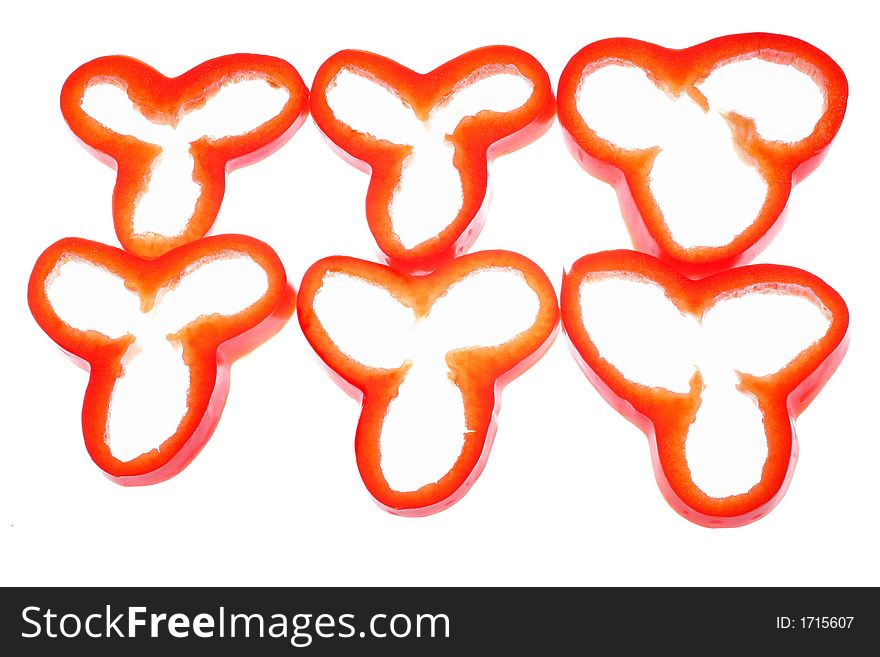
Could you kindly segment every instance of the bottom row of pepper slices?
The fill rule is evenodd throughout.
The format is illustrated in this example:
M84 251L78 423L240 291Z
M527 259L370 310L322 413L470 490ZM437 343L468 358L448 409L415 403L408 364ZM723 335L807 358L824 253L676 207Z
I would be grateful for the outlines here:
M450 506L466 493L485 465L495 432L501 388L541 357L555 338L560 312L551 282L540 268L522 255L504 251L486 251L462 256L429 276L406 275L382 265L345 257L326 257L307 270L297 299L278 257L268 245L246 236L224 235L205 238L175 249L153 261L142 260L119 249L77 238L62 239L40 255L29 282L28 301L37 323L65 352L91 373L82 411L84 441L93 460L112 480L125 485L155 484L176 475L193 459L213 432L225 402L231 362L277 332L295 308L305 337L345 390L363 403L354 443L357 463L364 484L380 506L397 515L428 515ZM586 255L564 277L561 295L561 323L588 378L607 401L648 436L658 485L671 506L691 521L708 526L738 526L764 516L780 500L791 477L797 453L793 420L813 399L842 359L847 343L848 311L842 298L820 279L802 270L776 265L747 265L694 282L651 256L623 250ZM760 410L768 451L758 482L741 494L713 498L700 489L689 470L685 446L702 398L703 379L695 367L685 393L630 379L600 350L587 327L589 304L582 304L585 285L605 278L656 285L679 313L699 319L722 301L767 293L808 300L827 320L826 332L773 372L736 372L739 391L754 398ZM390 486L382 467L382 437L389 409L414 363L406 358L397 363L364 363L340 345L321 320L315 302L328 280L340 275L380 291L421 321L428 317L436 303L464 281L491 271L513 273L517 284L535 304L534 320L487 347L476 338L445 353L449 379L460 391L466 428L460 453L444 475L405 491ZM113 288L121 306L132 296L141 313L156 313L156 306L197 275L211 277L213 264L231 259L244 261L265 283L265 289L243 305L192 309L186 321L164 335L179 352L189 377L184 413L172 434L154 448L127 460L116 458L108 441L113 394L137 348L137 336L125 328L82 326L64 315L68 307L49 292L69 266L91 268L103 290Z

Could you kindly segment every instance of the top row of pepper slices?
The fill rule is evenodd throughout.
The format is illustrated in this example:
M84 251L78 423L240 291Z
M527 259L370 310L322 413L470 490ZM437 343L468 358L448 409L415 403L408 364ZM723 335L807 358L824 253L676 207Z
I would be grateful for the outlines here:
M817 166L843 121L849 88L843 71L828 55L806 42L789 36L754 33L724 36L680 51L629 38L612 38L587 45L568 62L561 76L555 102L547 72L533 56L510 46L491 46L470 51L423 75L379 55L347 49L332 56L318 70L310 92L293 66L275 57L247 54L226 55L206 62L175 78L168 78L140 61L122 56L101 57L83 65L71 74L62 88L61 109L70 129L101 159L118 170L112 205L115 229L125 250L151 260L207 234L222 203L226 172L262 158L283 145L302 124L310 110L319 129L349 162L372 174L365 204L369 227L388 264L411 273L428 272L469 249L479 233L486 195L488 160L526 145L546 132L557 114L574 155L587 171L614 186L635 248L656 256L694 279L751 261L780 228L780 218L793 186ZM810 77L822 93L825 106L811 133L793 143L764 138L754 119L734 111L722 112L739 155L762 176L767 188L763 205L745 229L712 246L686 246L676 240L649 184L659 147L625 148L601 136L579 111L584 80L607 65L640 68L654 85L674 99L687 95L708 113L710 103L699 87L718 68L743 60L758 60L791 67ZM494 76L513 74L526 81L532 92L517 107L490 107L458 118L445 138L455 151L452 162L461 190L461 204L441 229L405 243L396 230L393 202L403 185L407 161L417 147L372 134L356 123L361 104L344 110L327 98L345 74L395 95L425 127L437 111L449 105L456 94ZM135 215L147 193L163 147L107 126L83 107L88 90L99 84L122 90L144 120L177 128L188 113L205 107L213 97L241 81L260 81L287 92L287 100L277 114L236 134L195 136L189 145L198 192L191 214L182 218L175 234L140 228Z

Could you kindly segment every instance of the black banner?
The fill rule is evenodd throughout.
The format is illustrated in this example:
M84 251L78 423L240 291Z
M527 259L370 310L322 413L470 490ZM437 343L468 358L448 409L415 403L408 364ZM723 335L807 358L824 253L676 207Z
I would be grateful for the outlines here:
M0 647L6 655L56 654L73 649L92 655L120 655L131 649L161 650L163 655L189 655L228 646L259 655L306 654L310 655L397 654L441 655L486 648L518 654L575 654L570 651L602 649L601 654L629 654L648 646L681 655L702 654L716 650L794 649L831 650L844 655L875 640L880 614L875 589L839 588L606 588L476 588L192 588L56 588L8 589L2 590Z

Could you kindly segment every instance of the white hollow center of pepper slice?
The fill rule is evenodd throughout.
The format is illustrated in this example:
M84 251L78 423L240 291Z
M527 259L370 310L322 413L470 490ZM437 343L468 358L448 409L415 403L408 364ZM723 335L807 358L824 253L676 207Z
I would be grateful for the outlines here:
M270 85L265 79L243 79L226 81L206 102L204 106L185 113L175 125L160 121L157 117L146 118L133 104L123 89L110 82L92 85L85 92L82 103L83 110L110 130L161 147L162 151L152 162L145 190L137 199L133 217L133 232L138 235L158 235L169 238L179 236L187 227L201 195L201 186L195 179L195 161L190 149L192 143L204 138L211 141L247 133L279 114L289 99L289 92L282 87Z
M660 147L647 183L674 241L684 248L724 246L746 230L758 216L768 193L768 184L756 166L735 143L723 113L732 111L755 120L758 132L765 140L791 143L810 135L826 107L822 92L810 76L794 67L754 58L723 64L695 86L708 102L708 112L686 93L674 97L655 84L642 69L630 65L610 64L584 75L578 90L577 107L586 124L602 138L625 150Z
M455 283L437 300L426 317L418 319L412 310L379 285L342 272L335 272L326 276L313 304L316 315L336 347L344 354L369 368L396 369L409 362L409 369L396 397L390 403L382 428L380 444L382 474L391 489L400 492L414 491L441 478L449 472L461 453L467 428L462 392L451 380L446 358L451 351L474 347L502 345L530 328L537 317L539 299L518 270L489 266L477 270Z
M78 331L96 331L110 338L132 335L136 338L123 357L123 375L116 380L111 398L105 438L113 456L122 461L129 461L160 446L175 433L188 408L187 397L190 385L190 370L184 361L181 341L172 336L200 317L216 314L231 316L249 307L267 293L268 281L265 271L246 255L230 253L215 258L198 261L185 270L182 276L158 293L152 309L143 313L138 294L126 288L123 279L92 263L72 258L61 261L49 279L47 293L51 306L61 320Z
M453 222L462 208L463 192L461 176L454 163L456 150L449 138L462 120L485 110L507 112L522 106L532 94L533 84L513 67L486 67L462 82L448 98L433 108L427 120L420 120L409 105L390 87L356 69L343 68L327 88L327 102L337 119L357 131L382 140L411 147L412 151L403 164L401 176L388 208L393 231L404 248L411 249L437 236Z
M763 415L754 397L738 389L739 372L761 377L777 372L826 334L831 321L823 308L797 288L755 289L716 301L700 319L681 313L659 285L640 277L620 275L590 276L581 283L580 294L584 326L602 356L629 381L687 395L691 378L698 369L704 379L700 405L686 438L686 458L693 482L707 495L718 498L744 493L760 481L767 454L767 443L763 425Z

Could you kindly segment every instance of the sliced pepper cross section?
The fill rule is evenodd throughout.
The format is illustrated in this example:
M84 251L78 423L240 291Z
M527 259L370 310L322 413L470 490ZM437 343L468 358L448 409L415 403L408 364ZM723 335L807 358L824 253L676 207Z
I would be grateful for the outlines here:
M276 333L294 311L295 296L277 254L265 244L247 236L225 235L201 239L168 252L156 260L144 260L113 247L77 238L64 238L47 249L38 259L29 282L28 301L33 316L50 338L91 374L83 403L82 424L85 443L92 460L113 480L126 486L158 483L175 475L190 463L213 433L226 400L231 363Z
M347 50L333 55L319 68L312 86L311 113L318 127L345 159L371 175L366 201L366 215L369 227L385 259L396 268L414 273L433 271L442 263L468 250L475 240L483 222L488 181L487 161L533 141L549 128L555 113L553 94L546 71L531 55L509 46L489 46L470 51L425 74L419 74L387 58L366 52ZM418 179L432 181L419 187Z
M298 299L299 322L310 344L344 390L363 403L355 438L356 463L367 489L382 508L397 515L420 516L443 510L462 497L483 470L494 436L502 387L536 361L551 344L559 319L555 293L544 272L524 256L504 251L486 251L460 257L428 276L411 276L381 265L346 257L330 257L317 262L305 273Z
M559 80L557 112L571 152L587 171L615 187L634 247L671 263L693 279L749 262L778 231L793 186L817 167L843 121L849 90L845 74L831 58L816 47L790 36L760 33L724 36L680 51L629 38L613 38L591 43L576 54L566 66ZM816 122L794 133L791 120L778 135L773 120L780 107L792 116L804 110L805 100L780 83L792 75L800 86L807 85L820 106ZM615 71L623 76L616 85L597 82ZM689 120L671 119L672 110L688 109ZM660 184L664 173L675 188L667 193ZM667 131L673 135L670 143L659 143ZM720 133L706 132L707 119ZM611 125L601 119L607 114L615 118ZM741 90L730 84L739 75ZM628 94L638 91L637 103Z
M705 526L740 526L764 516L780 501L792 476L797 454L794 420L814 398L842 360L847 345L848 311L843 299L823 281L803 270L777 265L751 265L692 281L652 256L630 251L613 251L591 254L577 261L564 279L561 296L562 324L585 374L608 403L648 435L657 482L669 504L687 519ZM624 291L641 294L638 308L626 303ZM646 364L662 365L665 371L648 371Z
M206 234L215 220L224 197L227 172L265 157L285 143L305 120L308 108L308 91L296 69L284 60L264 55L232 54L209 60L177 77L168 78L144 63L126 56L104 56L82 65L69 76L61 91L61 111L72 132L101 160L118 171L112 199L114 226L124 249L142 258L154 258Z

